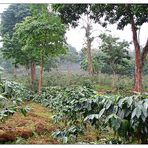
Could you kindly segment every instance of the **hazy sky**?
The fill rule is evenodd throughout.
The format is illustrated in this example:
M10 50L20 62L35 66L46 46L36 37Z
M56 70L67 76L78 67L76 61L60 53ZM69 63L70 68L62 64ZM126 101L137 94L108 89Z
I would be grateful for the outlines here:
M84 37L85 33L84 29L81 29L83 20L79 22L81 22L81 25L78 27L74 29L75 28L71 28L67 31L66 35L67 39L67 42L73 46L79 51L82 49L84 41ZM130 42L131 40L132 42L132 34L130 25L126 26L123 31L119 30L116 29L116 25L110 25L106 28L109 30L111 30L111 34L116 37L119 37L121 40L124 39ZM146 23L142 25L140 33L140 44L144 46L146 42L148 33L148 23ZM96 30L93 35L96 36L100 34L100 33L105 31L105 29L99 25L97 24L93 24L93 29ZM0 12L1 14L4 10L6 8L10 5L8 4L0 4ZM93 44L93 47L96 48L98 47L99 43L99 39L96 38L96 39ZM130 49L133 49L133 45L132 46L131 44Z

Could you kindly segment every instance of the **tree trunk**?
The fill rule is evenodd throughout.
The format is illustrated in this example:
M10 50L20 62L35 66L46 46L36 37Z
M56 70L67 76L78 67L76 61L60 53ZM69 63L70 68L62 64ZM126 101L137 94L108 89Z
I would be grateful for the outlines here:
M31 62L31 85L32 91L34 88L35 76L35 62Z
M132 26L133 40L135 51L135 71L134 82L135 80L134 89L132 89L136 92L142 92L142 74L143 68L142 61L141 57L140 48L137 37L137 29L135 25L134 18L132 21L131 28Z
M116 74L113 70L113 76L112 87L115 88L116 78Z
M142 92L142 75L143 67L141 63L141 59L140 61L139 56L138 50L136 47L135 58L135 80L134 91L137 92Z
M87 52L88 66L88 71L90 75L93 75L93 65L92 61L91 48L91 43L88 39L87 43L88 41L87 46Z
M116 79L116 73L113 67L115 66L110 66L110 67L112 70L113 74L112 83L112 87L115 88L115 85L116 81L115 83Z
M84 26L85 31L86 43L87 48L86 46L87 51L86 49L87 53L87 57L88 65L88 71L90 75L93 75L93 71L94 73L93 68L92 58L91 51L91 43L93 42L94 38L95 37L91 37L91 30L92 26L88 16L87 17L87 24L85 28Z
M42 59L40 66L40 75L38 89L38 94L40 95L42 87L43 79L43 61Z

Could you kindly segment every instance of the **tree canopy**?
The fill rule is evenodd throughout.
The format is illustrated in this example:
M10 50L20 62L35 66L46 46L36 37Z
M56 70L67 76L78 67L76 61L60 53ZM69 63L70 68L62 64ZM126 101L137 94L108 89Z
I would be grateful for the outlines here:
M10 4L10 5L1 15L1 35L2 37L6 35L6 34L10 36L10 38L11 38L13 34L13 30L17 22L18 23L19 23L23 21L26 16L30 16L32 15L31 13L29 4Z
M69 24L70 24L74 27L78 26L78 20L82 17L80 16L84 13L89 13L87 9L88 9L88 4L53 4L52 6L53 10L56 10L54 11L59 12L58 15L62 18L60 19L64 22L62 23Z
M100 37L102 41L101 46L100 44L99 49L105 54L102 56L102 60L105 61L103 62L109 65L113 73L118 73L123 70L122 68L127 66L128 65L128 61L130 58L129 54L128 53L129 43L126 41L119 41L119 38L113 37L110 34L108 35L104 33L105 34L100 34Z
M32 14L30 10L30 8L29 4L10 4L10 6L2 13L1 18L1 34L2 38L3 46L1 50L5 58L9 59L11 58L15 60L14 63L17 64L17 63L21 64L26 65L27 61L28 61L28 57L24 54L20 47L16 38L13 38L14 29L16 24L22 22L26 16L31 16Z

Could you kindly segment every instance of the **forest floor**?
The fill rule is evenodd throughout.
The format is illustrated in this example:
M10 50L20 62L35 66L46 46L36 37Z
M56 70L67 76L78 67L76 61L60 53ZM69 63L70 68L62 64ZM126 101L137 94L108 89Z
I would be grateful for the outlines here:
M18 112L15 113L7 119L2 123L0 125L0 143L15 144L61 144L58 140L53 138L52 133L54 131L57 129L62 129L63 125L53 123L53 122L52 118L53 114L50 110L44 107L40 104L32 102L30 102L26 104L31 108L28 114L25 116ZM101 134L100 136L96 130L91 127L85 132L85 134L84 135L79 137L79 141L82 141L88 143L97 141L99 139L101 145L105 139L106 141L106 134ZM107 135L110 136L110 135L111 134Z

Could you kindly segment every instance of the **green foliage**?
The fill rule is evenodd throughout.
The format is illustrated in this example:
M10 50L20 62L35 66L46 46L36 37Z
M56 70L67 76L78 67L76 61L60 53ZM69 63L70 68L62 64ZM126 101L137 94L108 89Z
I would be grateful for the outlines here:
M117 41L120 39L118 38L113 37L110 35L108 35L104 33L105 34L100 34L100 37L102 41L102 43L99 48L104 54L103 54L101 58L103 62L104 63L110 66L110 70L111 69L113 73L122 73L123 70L124 72L125 67L128 65L130 57L127 50L129 46L129 43L126 41L121 41L123 42Z
M13 30L16 24L22 22L23 20L26 16L30 16L31 14L30 8L28 4L10 4L10 6L2 13L1 18L1 33L2 37L6 35L6 34L10 36L10 38L11 38L13 34Z
M71 135L75 135L76 136L81 130L80 131L77 129L84 129L83 120L86 115L86 112L94 107L90 105L93 101L93 99L91 99L92 95L93 95L97 94L91 89L84 87L69 87L65 88L59 87L49 87L42 89L42 94L39 96L35 96L33 100L36 102L39 102L45 106L48 107L53 110L57 113L54 117L53 115L53 119L55 123L58 123L62 121L64 122L67 129L64 130L66 131L62 131L59 133L54 133L58 136L60 134L62 134L62 137L66 137ZM71 131L69 131L71 126L75 126L75 128ZM73 131L74 131L74 133L70 133Z
M89 80L84 80L84 83L83 81L82 86L84 86L88 88L93 88L92 83L92 81L88 79Z
M101 63L102 64L100 60L99 61L98 57L93 57L93 62L92 60L93 64L93 67L94 73L99 73L100 70L101 72L101 65L102 67ZM81 68L86 71L88 70L88 62L86 58L87 57L83 58L83 59L80 64L81 64Z
M77 139L77 135L83 133L87 127L87 124L90 124L100 131L104 131L108 125L113 130L117 136L116 140L119 141L116 143L121 143L131 142L140 139L142 143L147 143L147 129L148 111L148 107L147 102L148 104L147 96L135 96L124 97L116 95L100 95L95 92L91 89L84 87L70 87L66 88L58 87L51 87L47 88L44 88L42 94L39 96L35 96L33 100L41 103L45 106L53 110L58 114L52 117L55 123L64 122L66 128L62 130L58 130L53 133L53 136L59 138L64 143L68 143L72 142L70 137L73 136ZM68 130L72 128L74 132L72 133ZM77 128L82 130L78 131Z
M3 90L2 89L2 93L1 91L2 95L8 98L15 99L15 97L20 97L24 100L30 99L32 92L27 90L23 85L15 82L8 81L6 80L1 86Z
M46 80L45 82L44 80L44 86L56 86L67 87L72 85L73 87L73 85L76 86L82 86L80 85L92 87L94 83L97 83L94 79L88 76L84 76L77 74L72 74L71 79L70 77L70 81L67 81L68 74L66 73L67 74L62 73L64 74L58 72L54 72L52 73L47 75L46 73L44 76Z
M95 120L95 124L96 122L101 120L102 122L104 119L104 124L109 125L119 137L124 138L121 140L126 141L131 141L140 139L142 143L147 143L147 138L148 140L147 133L147 127L146 122L147 124L148 116L147 97L141 96L132 96L128 97L124 97L126 98L118 97L113 97L113 100L110 100L110 96L109 98L105 98L100 102L100 106L102 103L102 106L99 111L99 113L94 116L94 114L86 117L85 120L90 120L91 118L91 122Z
M69 23L73 25L74 27L78 25L78 21L80 18L82 14L86 14L90 12L91 12L91 14L90 18L95 20L96 23L100 23L104 26L105 26L109 23L113 24L116 23L117 23L118 29L123 29L126 25L131 24L131 20L134 15L134 18L137 26L141 26L143 23L147 22L148 14L146 13L148 9L147 4L54 4L53 7L54 10L60 13L59 14L59 15L63 21L64 22L67 24ZM104 17L103 21L100 19Z
M25 108L21 108L20 110L23 115L26 116L27 114L30 110L30 108L26 106Z
M13 65L12 64L13 61L10 59L8 60L4 59L4 58L1 51L2 49L1 47L0 52L0 63L1 67L3 67L6 71L11 72L12 72Z
M49 57L45 62L44 68L46 72L47 70L48 72L51 71L52 68L57 68L60 62L58 61L60 61L58 57L54 57L50 56Z
M100 34L100 37L102 41L101 45L99 47L100 50L95 53L93 57L93 68L95 73L99 73L99 72L112 74L113 72L117 74L124 75L133 75L134 67L134 60L132 59L131 58L127 50L129 46L129 43L125 41L119 41L119 38L112 37L109 33L109 35L104 33L105 34ZM88 68L88 63L86 57L83 57L81 63L81 68L85 70L89 69Z
M51 56L63 53L65 53L65 40L64 36L65 32L65 26L61 24L60 19L56 16L54 14L50 14L47 10L48 5L46 4L34 4L30 5L26 4L12 4L2 15L2 24L1 29L3 40L2 38L3 43L3 47L2 50L5 57L14 59L14 64L18 63L26 66L29 67L32 61L36 63L37 65L42 57L41 55L44 55L44 60L48 59L49 55ZM10 25L10 21L11 19L12 23Z
M88 9L88 4L53 4L52 6L53 10L56 10L54 11L59 12L59 15L64 23L66 24L70 24L74 27L76 27L78 25L78 21L83 13L88 13L87 7Z
M83 134L84 133L84 129L83 129L80 127L74 125L74 126L69 127L63 131L58 130L54 132L53 132L52 136L55 138L59 139L62 143L66 144L69 143L69 144L76 143L77 142L77 138L78 134Z
M60 61L61 63L65 62L69 62L76 63L78 62L79 58L78 52L77 52L75 47L73 47L70 45L68 45L68 49L66 54L65 55L61 55L60 57Z
M60 54L65 52L65 40L64 36L65 32L65 26L60 22L59 18L51 14L46 19L42 17L38 18L34 17L27 17L23 23L17 24L15 30L15 34L14 34L19 40L22 46L22 50L26 53L31 55L33 59L37 59L38 60L42 58L44 58L44 60L50 56L48 55L55 55Z
M92 5L91 9L93 13L92 17L96 22L100 22L103 26L105 26L109 23L110 23L112 24L117 23L118 30L119 29L123 29L126 25L131 24L131 21L133 17L134 17L136 25L139 26L140 26L144 23L148 21L147 18L148 18L148 14L146 12L148 9L147 4L143 5L144 4L96 4ZM104 17L103 21L101 22L100 18L101 18Z
M29 107L23 107L22 105L25 100L30 100L33 95L33 93L28 90L20 84L19 84L15 82L5 81L6 82L1 82L0 89L1 87L0 104L0 120L3 121L3 120L11 115L13 115L16 111L20 111L24 116L28 113L29 109Z
M3 45L2 50L2 52L5 58L9 59L13 59L15 60L14 63L18 63L22 64L24 60L24 59L28 60L24 54L21 50L20 46L16 40L12 39L14 31L15 25L18 23L22 22L26 16L31 16L31 13L30 8L28 4L12 4L2 13L1 20L1 33Z

